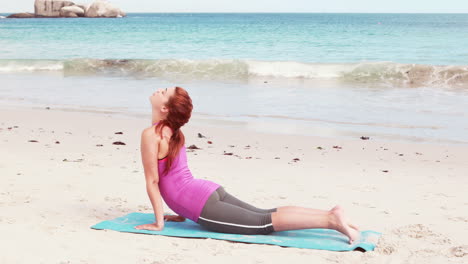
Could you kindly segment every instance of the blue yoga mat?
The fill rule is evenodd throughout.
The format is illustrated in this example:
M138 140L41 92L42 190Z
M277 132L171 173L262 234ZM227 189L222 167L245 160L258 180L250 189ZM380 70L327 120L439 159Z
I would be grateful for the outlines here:
M181 237L194 238L208 238L248 243L277 245L287 247L328 250L333 251L350 251L354 250L367 251L373 250L381 233L373 231L362 231L360 240L350 245L346 236L336 231L328 229L314 229L274 232L268 235L245 235L218 233L209 231L192 221L188 219L184 222L165 222L165 228L161 231L138 230L133 227L143 224L152 223L155 221L154 214L150 213L129 213L131 214L111 220L101 222L91 227L94 229L108 229L123 232Z

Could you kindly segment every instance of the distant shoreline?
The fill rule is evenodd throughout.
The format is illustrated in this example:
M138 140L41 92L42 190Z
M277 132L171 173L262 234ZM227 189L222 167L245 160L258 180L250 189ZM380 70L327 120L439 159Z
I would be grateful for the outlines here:
M132 14L237 14L294 14L341 14L339 15L348 14L354 15L367 14L371 14L394 15L403 14L408 15L438 15L449 14L468 15L468 12L438 13L427 13L423 12L419 13L394 13L388 12L390 13L358 12L127 12L127 15ZM16 13L20 13L21 11L11 12L4 12L0 13L3 17L5 14L8 15ZM33 11L24 11L24 13L33 13Z

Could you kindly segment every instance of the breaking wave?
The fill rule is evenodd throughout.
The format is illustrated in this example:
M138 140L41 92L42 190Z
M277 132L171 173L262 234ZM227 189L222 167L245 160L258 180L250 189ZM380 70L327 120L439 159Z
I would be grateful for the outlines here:
M455 87L468 87L468 65L449 65L445 66L414 64L405 64L390 62L367 62L342 64L293 62L281 61L229 60L225 59L211 60L165 59L154 60L117 59L73 59L69 60L0 60L0 73L12 72L32 72L55 71L62 72L66 76L111 74L121 76L151 77L211 80L236 79L244 80L257 77L262 78L282 78L330 80L349 83L387 84L406 87L440 86Z

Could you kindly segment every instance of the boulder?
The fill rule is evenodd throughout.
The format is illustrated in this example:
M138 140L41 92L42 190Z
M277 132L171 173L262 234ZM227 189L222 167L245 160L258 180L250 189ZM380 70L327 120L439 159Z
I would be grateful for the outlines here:
M16 14L12 14L8 16L6 17L8 18L34 18L35 16L34 14L30 13L14 13Z
M103 0L97 0L91 4L87 9L85 12L85 17L122 17L127 15L119 9L108 2Z
M38 17L59 17L60 15L60 9L63 7L68 6L72 6L75 4L74 3L70 1L58 0L35 0L34 7L35 11L35 15Z
M67 17L71 18L75 17L79 17L76 13L69 11L62 11L61 9L60 13L60 17Z
M76 4L74 5L80 8L85 12L89 6L90 5L80 4Z
M60 11L60 16L63 17L83 17L84 15L84 9L81 8L75 5L71 6L66 6L61 8ZM74 14L75 16L71 15Z

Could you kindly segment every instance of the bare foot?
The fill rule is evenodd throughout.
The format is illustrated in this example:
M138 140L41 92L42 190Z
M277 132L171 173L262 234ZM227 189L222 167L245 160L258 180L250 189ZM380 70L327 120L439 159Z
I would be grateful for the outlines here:
M348 225L352 228L358 231L360 230L358 226L348 222Z
M334 216L332 222L334 223L332 228L346 235L349 239L349 243L351 244L355 241L359 239L359 237L360 233L355 225L349 224L346 221L345 215L344 214L344 210L340 207L342 206L336 206L330 210L330 213Z
M345 221L348 225L350 227L358 231L360 231L359 227L356 225L352 223L351 224L349 220L345 215ZM342 206L335 206L337 207L341 207ZM341 209L343 211L342 207ZM332 209L333 210L335 207Z

